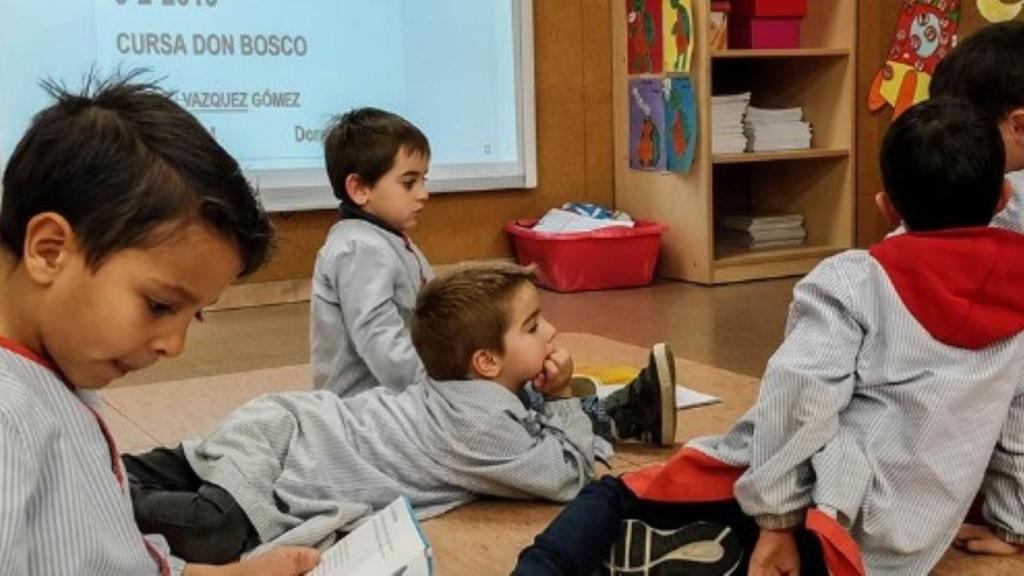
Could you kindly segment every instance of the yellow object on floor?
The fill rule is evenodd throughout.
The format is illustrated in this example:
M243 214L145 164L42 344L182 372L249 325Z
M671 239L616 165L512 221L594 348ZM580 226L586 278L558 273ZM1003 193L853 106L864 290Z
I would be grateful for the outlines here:
M578 366L574 372L574 375L581 375L590 377L595 379L602 384L626 384L632 381L640 373L640 368L632 366L618 365L611 366Z

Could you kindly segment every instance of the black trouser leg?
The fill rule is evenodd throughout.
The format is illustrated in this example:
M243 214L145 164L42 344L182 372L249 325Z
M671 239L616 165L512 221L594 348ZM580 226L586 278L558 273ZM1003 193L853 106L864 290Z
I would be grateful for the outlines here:
M184 455L183 449L179 446L173 449L159 448L142 455L126 455L122 456L129 479L136 522L143 533L157 533L165 537L175 555L189 562L212 564L223 564L237 560L241 554L259 543L258 535L244 512L231 495L220 487L203 481L195 474Z

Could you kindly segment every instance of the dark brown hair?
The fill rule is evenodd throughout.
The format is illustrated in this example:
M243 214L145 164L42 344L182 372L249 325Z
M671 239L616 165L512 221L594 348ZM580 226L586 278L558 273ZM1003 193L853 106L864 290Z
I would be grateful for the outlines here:
M425 135L414 125L400 116L379 109L367 107L352 110L333 119L324 137L324 149L327 172L335 197L344 202L350 202L345 183L348 176L355 173L366 185L372 186L393 167L399 150L405 149L408 154L420 154L429 157L431 153L429 143Z
M96 270L110 254L123 249L154 246L193 222L203 223L235 244L242 262L241 276L254 271L266 261L273 239L273 230L252 189L236 162L196 119L154 84L133 82L145 69L102 80L90 72L78 94L50 80L42 85L57 102L38 113L13 152L3 176L3 197L0 209L0 241L21 260L28 222L39 213L56 212L68 221L82 245L88 265Z

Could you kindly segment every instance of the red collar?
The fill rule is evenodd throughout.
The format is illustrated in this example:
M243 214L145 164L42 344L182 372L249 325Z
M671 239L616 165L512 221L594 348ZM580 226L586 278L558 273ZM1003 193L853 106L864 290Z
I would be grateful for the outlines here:
M16 342L0 336L0 348L4 348L10 351L42 366L50 370L59 374L60 370L55 363L44 358L28 348Z

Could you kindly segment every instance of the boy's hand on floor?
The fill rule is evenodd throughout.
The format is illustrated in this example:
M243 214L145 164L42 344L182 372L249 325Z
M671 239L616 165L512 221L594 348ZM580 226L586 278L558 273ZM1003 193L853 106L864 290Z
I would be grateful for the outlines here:
M574 366L570 353L565 348L557 348L545 359L543 372L534 381L534 389L546 398L552 398L567 397Z
M768 530L762 529L757 542L751 556L748 574L750 576L798 576L800 572L800 565L798 549L792 531L786 530Z
M1018 546L1007 542L998 537L989 526L963 523L953 543L956 548L975 554L1010 555L1024 551L1024 546Z

